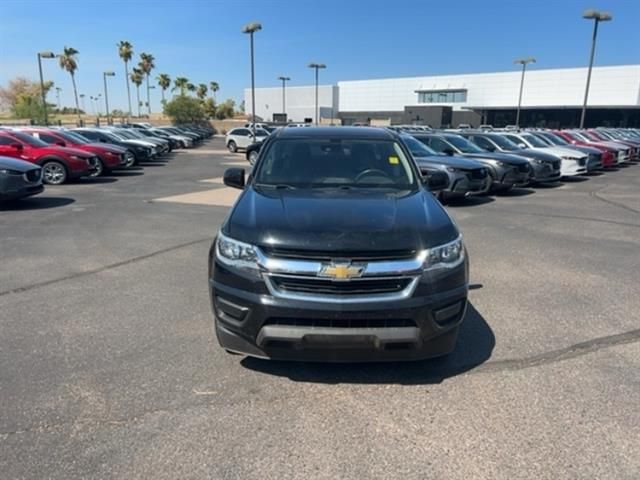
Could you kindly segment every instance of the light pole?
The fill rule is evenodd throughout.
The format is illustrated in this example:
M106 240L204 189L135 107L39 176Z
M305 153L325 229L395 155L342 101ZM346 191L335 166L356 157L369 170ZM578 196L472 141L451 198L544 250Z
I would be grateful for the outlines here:
M527 64L536 62L536 59L532 57L525 57L527 58L522 58L514 60L514 64L518 64L522 65L522 71L518 103L516 117L515 126L519 129L521 106L523 91L524 82L526 67Z
M262 29L262 25L256 21L251 23L247 24L243 27L242 32L250 35L250 51L251 73L251 80L252 102L252 133L255 140L255 117L255 82L254 59L254 33Z
M279 76L278 79L282 81L282 112L286 117L286 112L285 93L285 82L290 81L290 77L283 76Z
M100 99L102 96L102 94L100 92L95 98L97 114L99 118L101 116Z
M583 14L583 18L590 20L594 20L594 25L590 58L585 93L581 115L580 124L580 129L584 128L585 119L590 83L595 51L596 41L599 22L609 21L613 18L611 14L606 12L602 12L590 9L585 11Z
M60 92L63 90L60 87L56 87L57 106L59 111L61 110Z
M41 58L46 58L50 59L55 57L54 53L49 51L45 51L43 52L38 52L37 56L38 58L38 62L40 81L41 93L42 101L44 112L44 118L45 126L48 125L48 117L46 101L46 95L45 93L43 75Z
M108 76L115 76L115 72L111 71L104 71L103 74L104 85L105 103L106 110L107 122L109 125L112 123L109 110L108 98L107 77Z
M310 63L307 67L315 69L315 125L317 126L319 122L319 115L318 94L318 79L319 75L318 73L319 69L325 69L327 65L319 63Z

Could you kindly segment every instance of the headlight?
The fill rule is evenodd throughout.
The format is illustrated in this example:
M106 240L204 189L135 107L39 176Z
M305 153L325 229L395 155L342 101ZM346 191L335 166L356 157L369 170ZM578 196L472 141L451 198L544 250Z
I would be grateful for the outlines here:
M75 155L71 155L70 158L70 159L75 160L84 160L79 157Z
M429 249L424 252L425 258L423 265L423 269L426 271L444 268L452 268L457 266L463 262L465 257L463 241L461 234L457 239L449 243Z
M256 247L227 237L219 232L216 242L216 257L223 264L254 273L259 271Z
M13 175L22 175L22 172L17 171L9 169L0 169L0 174Z
M498 161L496 162L498 166L504 167L508 165L507 163L500 161Z
M460 171L456 168L452 167L446 167L447 171L451 172L455 172Z
M541 165L548 163L544 160L538 159L533 160L538 164L543 164Z

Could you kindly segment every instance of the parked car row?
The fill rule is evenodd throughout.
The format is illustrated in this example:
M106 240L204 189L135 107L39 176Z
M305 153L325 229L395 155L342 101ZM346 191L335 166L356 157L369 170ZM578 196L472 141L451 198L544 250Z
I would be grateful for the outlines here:
M14 128L0 127L0 200L13 200L34 195L43 191L43 184L59 185L77 178L98 176L129 168L136 164L161 158L177 148L191 148L213 135L213 128L199 126L156 127L148 124L133 124L103 127L70 129L38 126Z
M500 131L483 129L436 130L418 126L395 126L386 128L397 133L411 153L423 174L430 176L437 174L446 176L449 184L436 194L443 200L495 192L505 192L517 187L556 183L566 178L616 167L621 164L638 160L640 148L640 130L599 128L590 130L520 130L512 129ZM246 158L252 166L258 159L262 144L271 135L266 131L254 140L250 134L240 142L238 132L245 129L233 129L227 136L226 141L244 149Z

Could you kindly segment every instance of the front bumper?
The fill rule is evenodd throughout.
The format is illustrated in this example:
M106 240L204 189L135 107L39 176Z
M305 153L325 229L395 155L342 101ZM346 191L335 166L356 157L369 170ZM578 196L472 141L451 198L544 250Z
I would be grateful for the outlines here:
M211 301L215 319L215 329L220 345L228 350L256 357L285 360L351 362L415 360L445 355L454 350L459 326L464 317L466 309L468 268L466 262L446 272L425 273L411 297L390 301L337 303L281 298L272 296L261 279L248 280L215 261L212 276L209 281Z
M522 170L518 167L510 166L493 167L496 175L493 180L492 184L492 188L497 189L516 187L524 186L528 185L531 179L531 170L527 163L527 171Z
M42 183L33 184L33 183L24 181L21 176L12 176L10 177L0 178L0 200L6 201L11 200L15 200L39 194L45 189Z
M539 163L535 161L530 164L532 167L532 172L531 181L539 183L550 182L555 182L561 179L561 171L558 169L553 167L552 163L550 162Z
M567 159L563 158L561 162L561 172L562 176L570 176L583 175L587 173L587 163L586 158L581 161L583 159Z
M450 187L444 191L445 195L450 196L461 196L476 195L484 193L490 188L491 180L488 175L483 178L471 178L470 174L459 172L454 173L449 173L450 177Z

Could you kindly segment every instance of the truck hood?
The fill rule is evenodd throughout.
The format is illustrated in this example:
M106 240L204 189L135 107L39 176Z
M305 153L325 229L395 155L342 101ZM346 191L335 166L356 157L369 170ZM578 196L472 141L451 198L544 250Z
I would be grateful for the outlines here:
M8 157L0 156L0 169L7 169L22 172L27 172L27 171L39 168L40 167L32 163Z
M256 189L250 185L241 195L222 228L224 234L238 240L258 246L286 249L343 253L353 252L412 251L431 247L452 241L458 236L457 228L443 208L428 191L421 188L418 192L381 191L377 189L347 190L334 189L288 190Z

